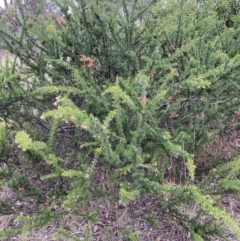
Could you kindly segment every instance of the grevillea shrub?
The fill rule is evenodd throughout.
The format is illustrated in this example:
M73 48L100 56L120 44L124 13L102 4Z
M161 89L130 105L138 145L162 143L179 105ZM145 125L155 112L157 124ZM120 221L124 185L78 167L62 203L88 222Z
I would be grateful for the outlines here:
M124 205L143 195L153 195L158 201L158 208L179 221L182 226L190 231L193 240L208 240L217 235L224 235L221 231L222 227L230 227L235 234L240 236L238 224L218 204L218 198L221 193L238 191L239 157L199 177L194 160L198 148L215 136L229 116L237 113L240 103L238 78L240 70L239 39L239 18L235 1L166 1L104 1L88 0L76 1L54 1L61 11L61 17L50 14L42 21L44 10L40 8L35 17L29 17L24 11L24 6L18 3L22 18L16 17L19 29L17 34L13 34L7 29L2 29L0 33L2 47L21 61L21 67L16 60L5 65L0 75L2 88L0 108L4 109L1 118L6 121L11 120L18 123L18 130L15 136L15 142L30 160L29 165L34 165L32 160L36 158L50 168L50 172L41 174L41 180L57 179L66 180L70 183L68 192L61 196L63 214L75 209L80 202L86 203L95 195L99 195L98 183L94 182L92 177L98 170L100 163L107 167L109 174L106 181L118 190L117 200ZM33 217L19 217L24 223L23 236L35 225L42 225L55 217L49 210ZM65 126L73 128L73 141L65 143L66 151L71 149L72 155L67 158L57 149L58 133ZM198 206L195 216L182 212L182 208L194 203ZM210 128L213 122L221 126L216 129ZM205 222L198 221L204 214L207 218ZM110 195L103 188L100 195Z

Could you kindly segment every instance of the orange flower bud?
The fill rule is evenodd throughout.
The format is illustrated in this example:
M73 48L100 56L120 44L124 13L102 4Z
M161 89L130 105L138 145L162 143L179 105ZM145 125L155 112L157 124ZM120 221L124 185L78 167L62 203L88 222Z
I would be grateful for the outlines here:
M67 24L66 25L66 20L62 17L58 17L57 19L57 23L62 26L66 26Z

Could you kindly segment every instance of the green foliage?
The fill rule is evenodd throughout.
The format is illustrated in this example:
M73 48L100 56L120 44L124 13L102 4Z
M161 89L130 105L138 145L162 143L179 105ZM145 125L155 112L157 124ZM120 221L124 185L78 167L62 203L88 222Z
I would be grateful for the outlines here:
M103 93L104 94L111 93L113 96L114 101L117 105L120 101L120 103L124 103L134 111L135 109L136 111L136 107L134 103L128 95L123 91L122 90L119 86L115 85L116 86L112 86L106 89Z
M28 134L23 131L19 132L18 133L16 136L16 143L19 144L19 148L20 146L23 150L24 151L25 151L31 148L32 146L32 141L29 136Z
M8 229L0 230L0 238L3 240L9 238L11 236L21 233L21 230L19 229L9 229L11 228Z
M138 241L139 240L139 236L137 232L134 232L130 234L129 235L127 238L128 241Z
M12 173L11 172L7 166L3 167L5 166L3 166L0 171L0 185L2 185L10 178Z
M218 169L217 174L221 179L220 183L220 187L225 189L227 191L238 192L239 190L239 182L238 178L240 169L240 161L239 156L231 160L223 165Z
M3 158L6 155L9 150L9 141L6 130L6 123L2 121L1 123L0 121L0 154Z
M240 236L240 230L238 225L231 216L232 215L228 214L225 210L223 210L215 205L214 201L210 198L208 198L200 193L197 187L192 186L188 189L190 193L190 196L191 194L193 200L197 202L197 203L201 205L201 209L205 212L207 213L216 220L220 219L225 225L229 227L239 236Z
M240 181L238 180L232 180L226 179L222 179L221 182L223 186L226 190L232 190L239 191L239 187Z
M139 191L137 189L133 190L127 190L130 189L125 186L127 185L122 184L120 188L120 202L124 205L126 205L129 201L133 200L139 195Z
M9 186L13 189L18 190L19 187L24 187L24 188L28 187L29 183L28 182L28 178L27 180L26 175L22 174L18 174L20 175L14 176L14 177L10 179L9 184Z
M45 225L54 218L58 217L57 216L57 214L56 214L49 209L45 209L40 215L32 216L34 217L26 216L18 216L16 220L18 221L22 221L24 224L24 225L21 231L21 240L26 240L26 239L30 232L33 228L37 228L41 227Z
M0 75L1 94L0 118L18 123L15 142L31 160L30 165L34 165L34 158L49 168L47 173L40 173L42 182L48 179L65 181L69 183L69 189L61 199L63 211L77 210L77 204L82 205L95 196L106 195L104 191L100 194L94 191L100 189L93 176L98 170L100 162L107 169L106 182L117 189L119 201L125 205L143 195L154 195L159 201L159 209L165 209L187 229L189 229L193 240L204 240L218 234L217 226L225 225L230 228L240 237L240 231L235 221L220 207L215 199L209 198L209 193L217 194L215 190L239 191L237 179L240 167L238 158L218 168L219 182L210 187L207 181L213 178L210 174L196 180L198 175L194 158L197 149L215 135L216 131L211 129L209 124L213 121L224 123L230 114L238 108L240 103L239 94L240 55L239 40L239 16L234 10L234 1L154 1L101 1L91 0L75 1L55 1L61 10L63 18L62 22L51 16L45 21L38 20L43 13L40 8L34 20L23 14L19 33L14 34L3 28L0 32L2 47L13 55L13 62L7 59ZM45 224L53 218L49 210L36 217L19 217L24 223L22 239L26 238L29 231L37 223ZM9 150L5 122L0 122L0 154L5 154ZM179 209L191 201L200 206L195 218L183 213ZM11 186L15 188L26 185L25 179L21 176L10 180ZM196 219L205 214L213 223L200 224ZM138 233L131 233L128 240L139 240ZM55 235L67 238L67 234L63 229ZM91 240L91 229L86 231L85 240ZM63 129L64 145L57 145L62 143L59 137ZM69 134L73 138L67 142Z
M224 177L225 176L226 179L235 179L239 173L240 169L240 157L237 157L223 165L219 168L218 172L221 176L222 173Z
M58 163L58 159L54 154L50 153L49 147L44 143L42 142L37 141L33 142L29 135L25 132L23 131L19 131L16 135L16 137L15 142L21 147L23 151L30 151L35 152L39 155L43 157L48 164L53 166L57 169L59 169Z
M5 202L1 200L0 201L0 209L2 213L7 213L11 211L11 206L9 205Z
M199 235L193 231L191 233L191 237L193 240L194 241L204 241L200 235Z
M64 229L60 229L59 231L54 234L54 238L57 239L62 238L62 237L67 239L71 241L80 241L83 239L79 239L75 237L70 236ZM91 239L86 238L88 239L84 239L84 241L87 241Z

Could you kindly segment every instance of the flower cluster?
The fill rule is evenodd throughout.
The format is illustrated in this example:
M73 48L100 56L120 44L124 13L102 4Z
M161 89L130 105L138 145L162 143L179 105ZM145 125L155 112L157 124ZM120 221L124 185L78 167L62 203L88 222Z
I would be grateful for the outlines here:
M148 102L148 98L145 96L140 96L142 97L138 97L138 100L143 103L144 103Z
M81 56L80 60L85 63L88 64L83 66L83 67L92 68L94 65L94 60L92 58L88 57L85 55L81 55Z
M67 25L66 20L62 17L58 17L57 19L57 23L62 26L66 26Z

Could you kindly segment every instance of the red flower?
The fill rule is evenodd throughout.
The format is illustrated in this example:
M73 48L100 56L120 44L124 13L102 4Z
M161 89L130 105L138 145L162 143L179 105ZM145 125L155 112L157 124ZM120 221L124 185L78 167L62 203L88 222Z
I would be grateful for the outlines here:
M49 202L48 201L44 201L43 204L44 206L48 207L49 206Z
M20 192L24 191L24 187L19 187L18 190L18 192Z
M94 65L94 60L92 58L88 57L85 55L81 55L81 56L80 60L88 65L85 66L88 68L92 68Z
M66 26L66 20L62 17L58 17L57 19L57 23L62 26Z
M145 96L140 96L142 97L137 97L139 98L137 99L143 103L149 102L148 101L149 99Z

